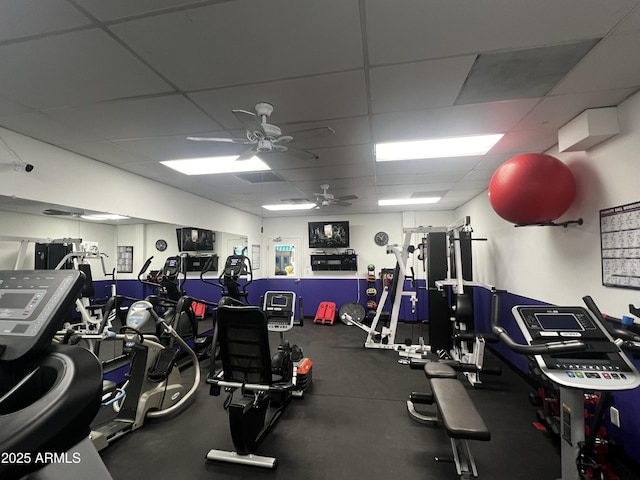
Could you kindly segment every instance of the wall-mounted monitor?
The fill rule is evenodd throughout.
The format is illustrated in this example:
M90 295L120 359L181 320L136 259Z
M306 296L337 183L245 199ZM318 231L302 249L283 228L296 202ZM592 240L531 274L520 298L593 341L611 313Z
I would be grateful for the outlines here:
M176 229L178 248L179 252L195 252L212 251L214 250L215 236L215 232L210 230L188 227Z
M309 248L345 248L349 247L349 221L327 221L325 222L308 222L309 244Z

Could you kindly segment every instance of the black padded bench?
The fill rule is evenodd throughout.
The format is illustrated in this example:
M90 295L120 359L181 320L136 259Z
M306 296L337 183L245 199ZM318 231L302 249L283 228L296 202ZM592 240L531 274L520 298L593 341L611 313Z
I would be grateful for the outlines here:
M425 374L430 382L432 393L422 393L412 392L407 403L408 412L411 418L421 423L434 424L442 424L451 442L453 458L447 459L440 457L436 457L437 461L451 460L455 463L457 473L462 480L478 477L476 465L468 444L468 440L483 441L489 441L491 437L489 430L474 405L465 387L457 378L456 372L448 365L438 362L430 362L424 366ZM416 412L413 404L430 404L435 403L437 407L436 416L428 416Z

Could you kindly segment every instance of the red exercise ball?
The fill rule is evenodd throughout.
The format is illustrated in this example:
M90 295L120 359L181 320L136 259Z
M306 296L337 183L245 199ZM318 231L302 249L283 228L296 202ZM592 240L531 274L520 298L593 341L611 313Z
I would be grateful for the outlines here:
M489 200L495 212L504 219L515 224L529 224L550 222L561 216L571 205L575 197L576 189L576 184L572 173L566 165L554 157L544 154L523 154L512 158L501 165L492 176L489 186Z

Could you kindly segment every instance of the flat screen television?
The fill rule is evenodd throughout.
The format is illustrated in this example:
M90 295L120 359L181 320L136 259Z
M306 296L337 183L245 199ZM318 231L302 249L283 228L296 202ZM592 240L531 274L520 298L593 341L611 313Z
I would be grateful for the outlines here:
M188 227L176 229L178 248L179 252L214 251L215 236L215 232L210 230Z
M325 222L308 222L309 244L309 248L345 248L349 247L349 221L327 221Z

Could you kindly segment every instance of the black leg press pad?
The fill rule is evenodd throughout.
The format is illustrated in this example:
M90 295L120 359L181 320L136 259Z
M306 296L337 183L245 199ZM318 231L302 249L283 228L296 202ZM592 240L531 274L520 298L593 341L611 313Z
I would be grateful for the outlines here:
M488 429L480 415L476 409L463 384L455 379L441 378L433 378L431 381L432 392L440 413L443 425L446 430L449 437L461 439L474 440L489 441L491 437Z

